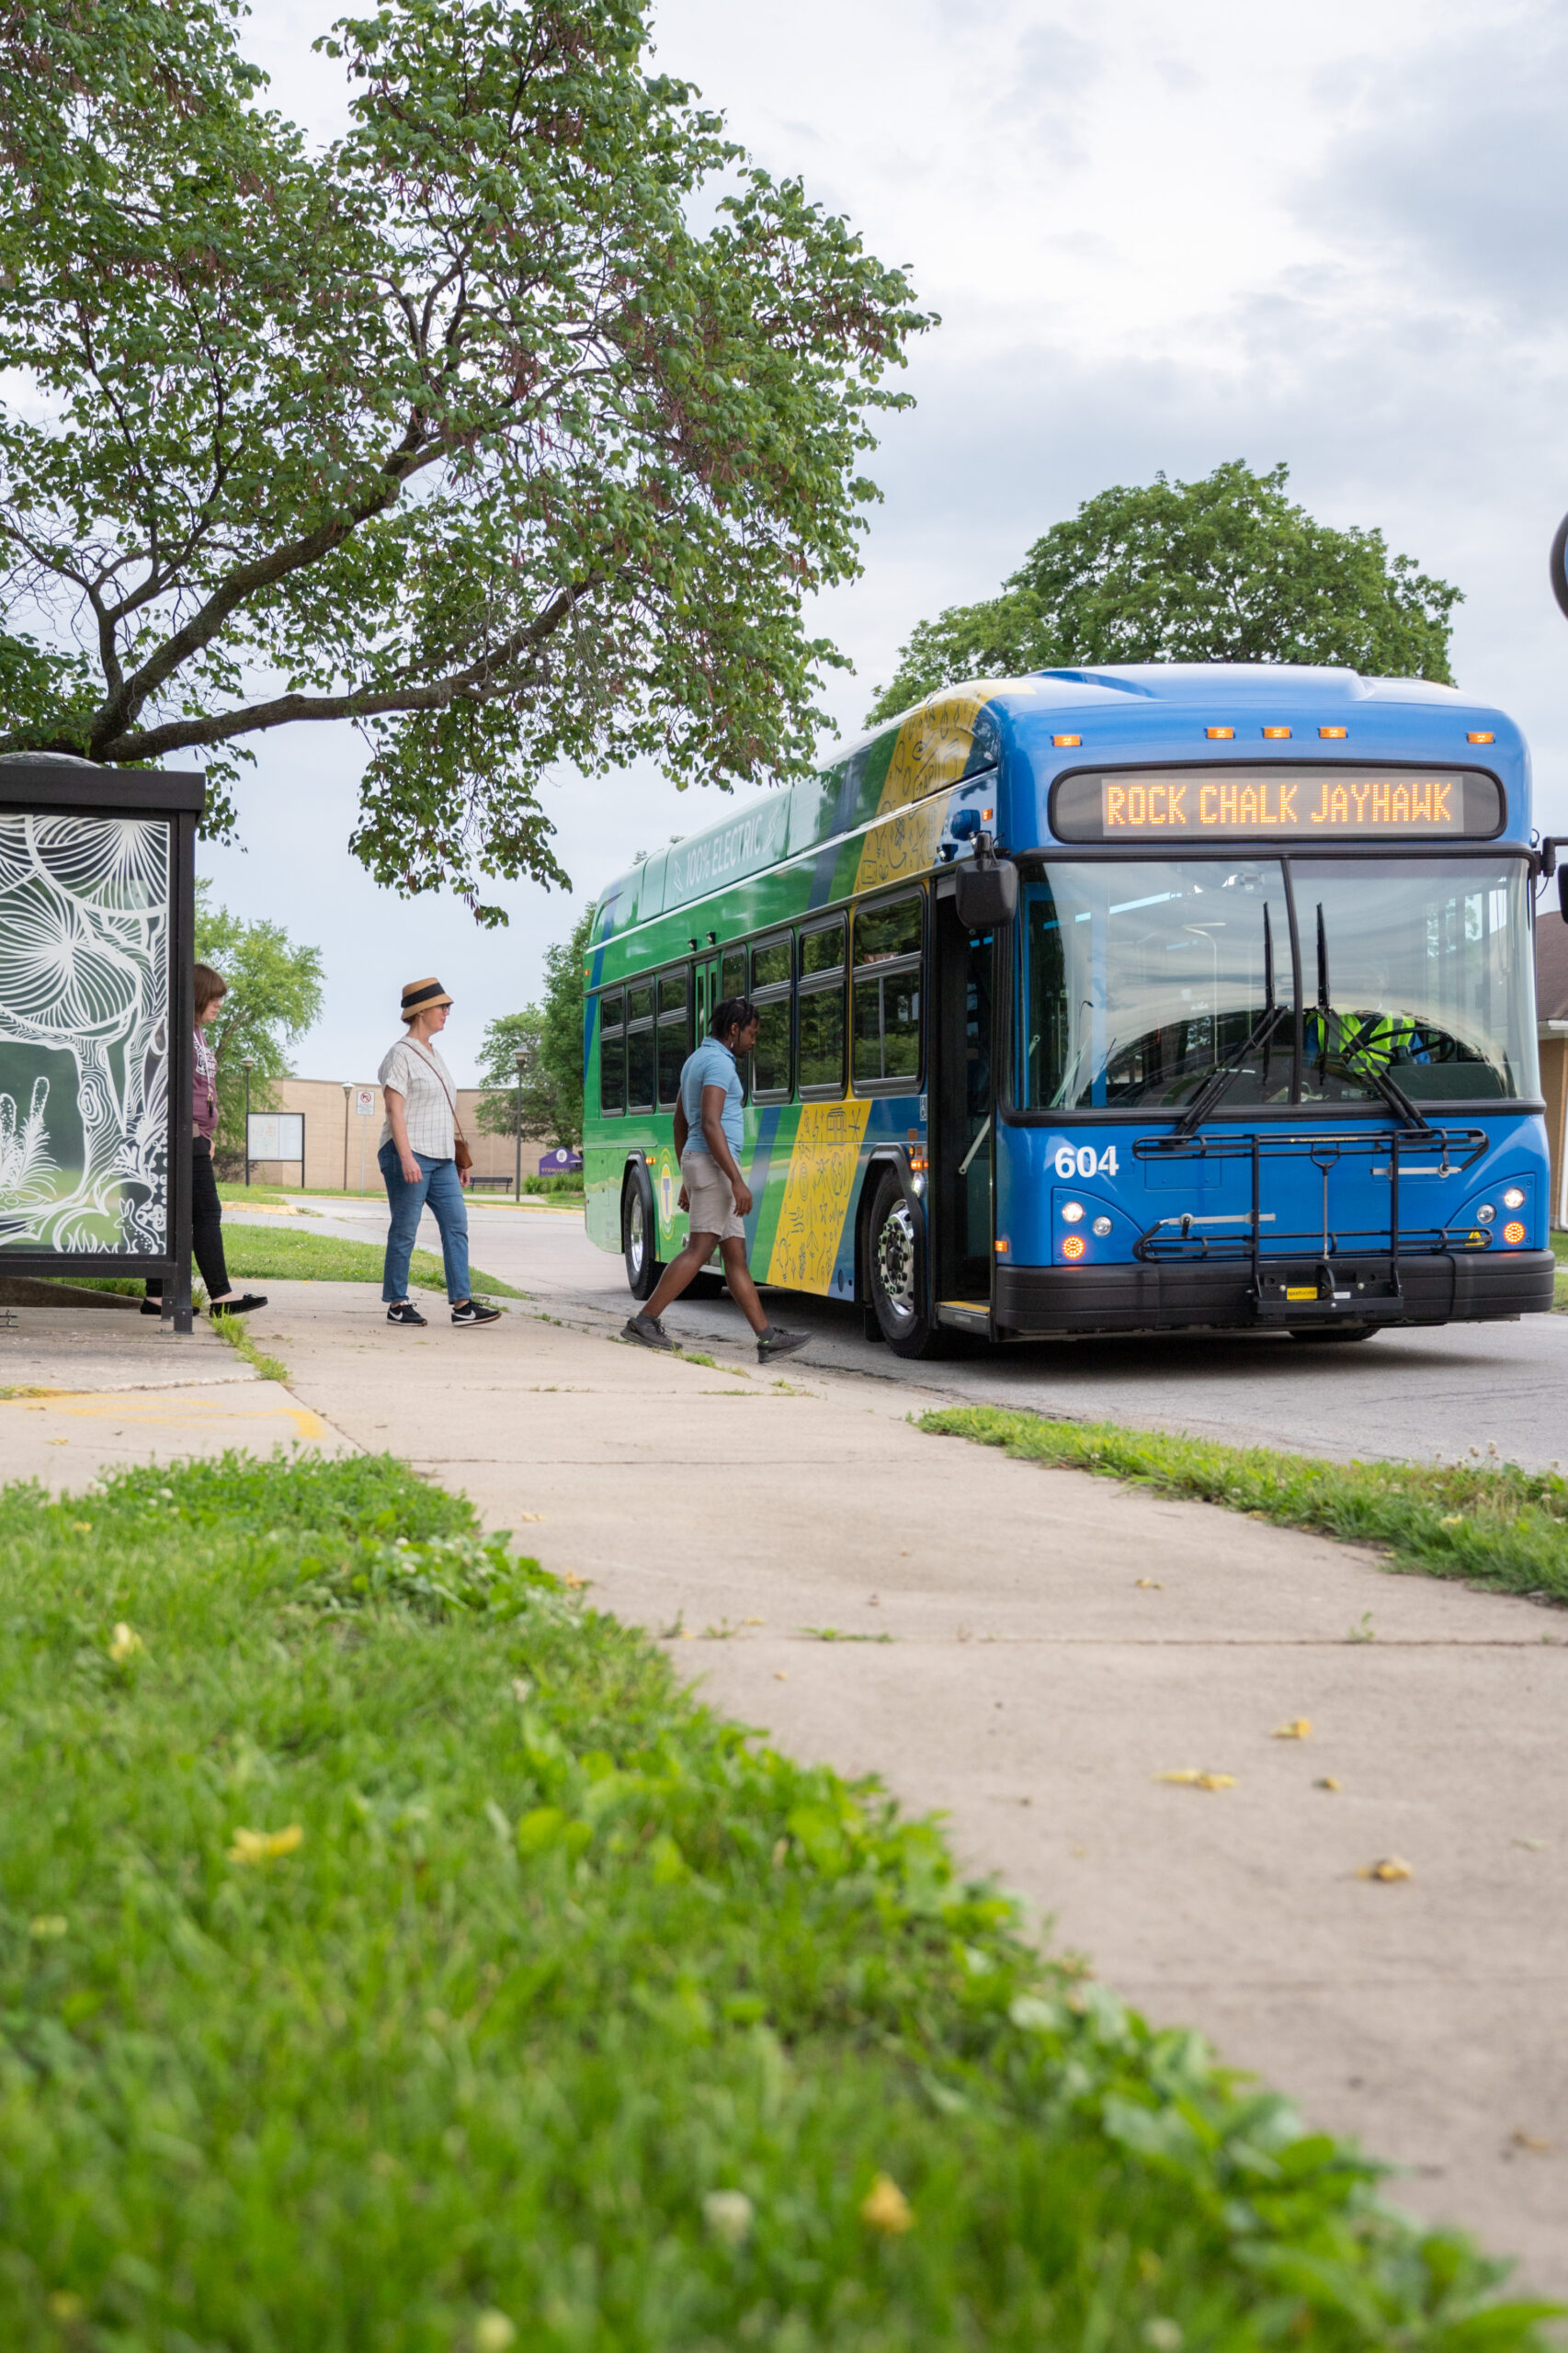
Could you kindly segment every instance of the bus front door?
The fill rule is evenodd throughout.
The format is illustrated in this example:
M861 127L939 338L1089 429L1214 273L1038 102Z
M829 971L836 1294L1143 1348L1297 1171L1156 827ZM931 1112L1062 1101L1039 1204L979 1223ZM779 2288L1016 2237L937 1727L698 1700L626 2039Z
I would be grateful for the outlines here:
M994 1051L993 1028L994 938L991 934L972 935L959 924L950 901L938 901L933 968L936 977L937 1052L929 1124L937 1303L941 1319L961 1324L979 1314L989 1315L993 1275Z

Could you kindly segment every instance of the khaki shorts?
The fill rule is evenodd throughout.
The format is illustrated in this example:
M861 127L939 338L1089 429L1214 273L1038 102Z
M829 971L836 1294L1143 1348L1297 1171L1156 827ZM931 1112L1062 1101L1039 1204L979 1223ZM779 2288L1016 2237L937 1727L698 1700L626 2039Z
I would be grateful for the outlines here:
M715 1233L722 1242L732 1238L744 1239L744 1225L735 1208L732 1183L707 1152L687 1150L682 1156L680 1167L689 1203L689 1227L691 1233Z

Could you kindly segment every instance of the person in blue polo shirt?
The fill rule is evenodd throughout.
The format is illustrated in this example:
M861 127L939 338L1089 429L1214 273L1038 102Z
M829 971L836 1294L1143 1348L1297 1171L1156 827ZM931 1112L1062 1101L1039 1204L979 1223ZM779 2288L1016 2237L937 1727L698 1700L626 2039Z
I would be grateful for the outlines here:
M756 1007L746 998L727 998L715 1006L710 1035L684 1063L674 1120L674 1142L682 1174L681 1208L689 1211L689 1241L666 1269L645 1308L629 1319L622 1336L642 1346L666 1350L674 1347L659 1319L710 1261L716 1243L722 1253L726 1282L756 1336L758 1359L763 1364L803 1347L811 1335L783 1329L768 1321L747 1267L744 1221L754 1203L741 1169L744 1090L737 1062L754 1048L759 1021Z

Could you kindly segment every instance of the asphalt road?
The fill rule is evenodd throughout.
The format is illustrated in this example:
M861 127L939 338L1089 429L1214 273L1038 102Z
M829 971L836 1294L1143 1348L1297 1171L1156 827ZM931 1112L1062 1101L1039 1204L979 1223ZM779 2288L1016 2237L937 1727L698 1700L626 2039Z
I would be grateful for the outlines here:
M1271 1335L1225 1340L1164 1338L1021 1345L993 1351L967 1343L962 1356L930 1363L907 1363L862 1337L860 1313L824 1301L778 1294L778 1319L814 1335L801 1361L906 1385L913 1408L934 1397L1026 1407L1074 1418L1105 1420L1343 1458L1454 1459L1474 1449L1540 1468L1568 1458L1568 1315L1538 1315L1509 1323L1381 1333L1368 1342L1343 1347L1304 1344ZM620 1262L590 1245L576 1212L506 1206L476 1197L471 1203L472 1251L479 1267L520 1288L548 1312L591 1329L618 1330L631 1308ZM678 1302L666 1325L682 1345L746 1363L753 1358L744 1318L727 1297ZM371 1197L313 1221L307 1230L378 1240L385 1232L385 1206ZM421 1244L439 1248L433 1223L426 1219Z

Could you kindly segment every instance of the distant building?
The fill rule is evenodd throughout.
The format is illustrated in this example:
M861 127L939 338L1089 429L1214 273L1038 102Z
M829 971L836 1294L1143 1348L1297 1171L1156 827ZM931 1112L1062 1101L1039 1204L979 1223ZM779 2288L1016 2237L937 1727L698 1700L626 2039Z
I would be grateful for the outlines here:
M252 1181L263 1185L381 1193L382 1184L376 1155L385 1112L381 1086L373 1080L351 1083L289 1077L276 1083L273 1109L303 1115L304 1169L296 1162L252 1161ZM484 1190L513 1182L516 1161L515 1138L487 1133L479 1127L478 1106L483 1090L464 1087L458 1090L458 1115L473 1156L473 1176ZM522 1141L522 1172L532 1176L554 1139L525 1135Z

